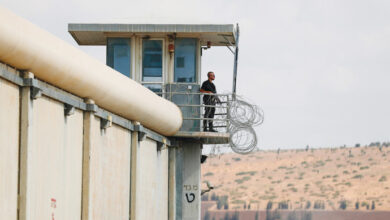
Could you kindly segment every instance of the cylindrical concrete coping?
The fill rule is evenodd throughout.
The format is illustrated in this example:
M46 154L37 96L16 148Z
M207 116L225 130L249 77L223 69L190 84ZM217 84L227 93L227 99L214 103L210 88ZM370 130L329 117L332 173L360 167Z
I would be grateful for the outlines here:
M180 129L182 122L182 115L180 110L176 105L169 101L160 97L145 87L123 75L88 55L80 50L4 8L0 7L0 61L4 62L19 69L31 71L40 79L81 97L93 99L95 103L103 108L128 119L138 121L143 125L161 134L169 136L174 134Z

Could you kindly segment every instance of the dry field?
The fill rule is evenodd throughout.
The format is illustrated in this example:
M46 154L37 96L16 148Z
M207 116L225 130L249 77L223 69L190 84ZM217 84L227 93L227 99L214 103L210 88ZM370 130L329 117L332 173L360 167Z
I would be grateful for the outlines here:
M228 210L237 209L242 210L245 206L247 210L250 203L250 210L265 209L269 200L274 202L273 208L277 208L278 203L284 201L288 204L288 209L306 209L307 201L311 202L310 210L316 201L321 201L324 205L325 210L336 210L340 208L340 201L346 200L347 210L354 210L357 201L361 210L366 210L368 203L371 210L372 200L375 204L375 210L390 210L390 147L359 147L355 148L319 149L298 150L264 151L255 152L248 155L240 155L232 153L211 157L202 165L202 182L208 181L216 188L208 194L210 198L213 193L219 196L228 196ZM206 184L202 183L202 188L206 188ZM212 206L210 210L218 208Z

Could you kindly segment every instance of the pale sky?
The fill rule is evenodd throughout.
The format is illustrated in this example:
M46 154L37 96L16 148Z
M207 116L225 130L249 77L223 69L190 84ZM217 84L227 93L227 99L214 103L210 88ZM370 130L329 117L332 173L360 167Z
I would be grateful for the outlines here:
M287 0L283 1L273 0L244 1L220 0L209 1L201 0L193 1L173 0L145 1L55 0L0 0L0 5L7 8L102 61L105 62L105 47L79 47L67 31L67 23L239 23L241 29L237 92L262 108L265 113L265 123L256 128L260 149L295 148L302 148L308 145L315 147L331 147L343 145L366 144L375 141L390 141L390 1L386 0ZM216 84L218 92L230 92L232 83L233 56L228 49L221 47L205 51L202 61L203 79L210 69L216 73Z

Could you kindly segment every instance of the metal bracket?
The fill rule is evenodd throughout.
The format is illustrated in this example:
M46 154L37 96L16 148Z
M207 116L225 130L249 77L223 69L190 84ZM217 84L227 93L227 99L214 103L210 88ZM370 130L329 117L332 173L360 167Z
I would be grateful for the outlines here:
M233 50L230 46L226 45L226 46L232 53L234 56L235 52Z
M65 103L64 106L64 112L65 116L69 116L74 114L75 110L75 107L71 105Z
M141 131L139 131L138 134L138 141L140 141L140 142L145 140L146 138L146 133Z
M105 129L112 126L112 116L109 115L107 118L108 119L102 118L101 119L101 129Z
M164 143L158 142L157 143L157 151L161 151L164 145Z
M39 98L42 97L42 90L39 88L35 87L31 87L31 98L34 99L34 100Z
M231 42L229 39L228 40L226 36L222 35L223 37L228 43L227 42L228 45L233 47L235 45L232 43Z
M139 125L134 125L134 131L138 132L138 141L144 141L146 138L146 132L144 130L143 126L138 124Z
M166 139L164 138L163 137L162 142L158 141L157 144L157 151L161 151L164 146L166 146Z
M226 44L226 47L231 51L233 55L235 55L235 51L232 51L234 50L230 47L234 47L236 46L232 43L231 42L226 36L222 35L222 37L228 42L220 42Z

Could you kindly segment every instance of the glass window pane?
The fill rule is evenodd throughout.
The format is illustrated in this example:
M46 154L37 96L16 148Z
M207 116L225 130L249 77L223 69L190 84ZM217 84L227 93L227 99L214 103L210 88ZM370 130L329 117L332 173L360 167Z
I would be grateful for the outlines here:
M162 84L144 84L145 88L146 87L160 96L162 96Z
M130 59L130 53L131 55L130 48L130 39L122 38L108 38L107 43L107 65L127 76L130 77Z
M175 42L175 58L174 81L177 82L184 82L191 83L195 82L196 76L196 59L197 41L196 39L186 38L178 38Z
M162 44L163 44L162 40L143 40L143 54L142 81L149 82L162 82Z

